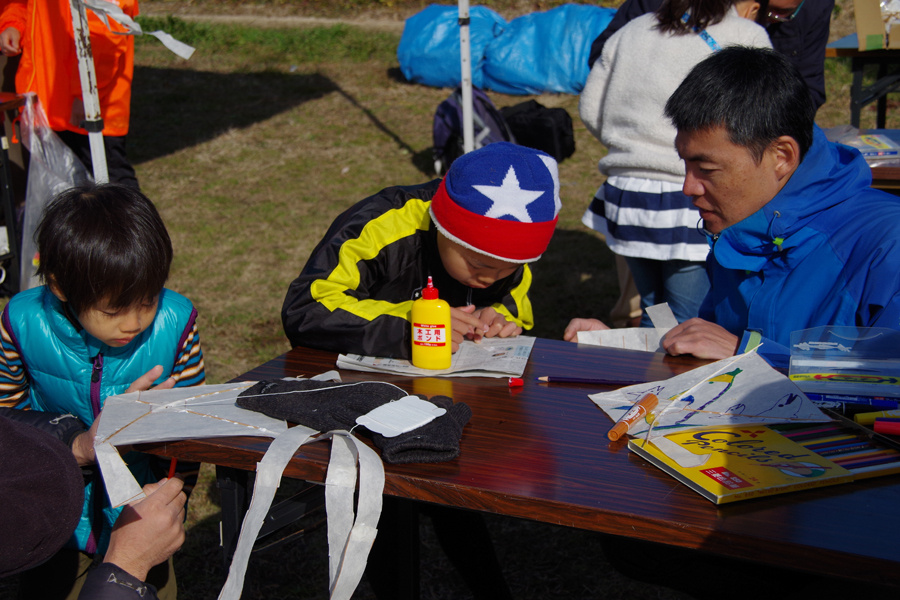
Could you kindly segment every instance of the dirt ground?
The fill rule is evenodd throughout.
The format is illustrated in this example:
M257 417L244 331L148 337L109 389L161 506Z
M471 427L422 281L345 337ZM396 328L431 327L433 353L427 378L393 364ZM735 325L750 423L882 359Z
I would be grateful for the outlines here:
M318 26L344 23L375 30L401 32L406 19L428 6L431 2L415 0L409 1L372 0L367 2L338 1L328 2L303 1L299 2L255 2L208 0L190 0L186 2L170 0L145 0L140 4L142 13L148 16L174 15L187 21L251 25L257 27L277 27L281 28ZM564 2L528 2L519 0L484 3L508 19L537 11L549 9ZM835 40L855 32L853 0L836 0L837 9L831 25L830 40ZM606 6L616 6L622 3L617 0L605 0L597 3Z

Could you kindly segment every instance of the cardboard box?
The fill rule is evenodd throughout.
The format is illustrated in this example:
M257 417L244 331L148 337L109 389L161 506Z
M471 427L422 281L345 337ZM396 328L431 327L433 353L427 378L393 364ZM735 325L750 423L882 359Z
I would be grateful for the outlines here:
M890 43L886 34L885 26L880 7L880 0L855 0L854 4L856 25L858 41L860 51L865 51L885 49L900 49L900 26L896 25L891 28Z

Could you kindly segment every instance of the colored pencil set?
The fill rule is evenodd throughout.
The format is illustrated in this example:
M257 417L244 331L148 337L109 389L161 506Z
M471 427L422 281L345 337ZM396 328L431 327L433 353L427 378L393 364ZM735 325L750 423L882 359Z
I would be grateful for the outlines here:
M850 471L857 477L862 477L887 474L883 471L900 472L900 449L887 440L877 439L864 428L852 424L832 423L821 423L808 425L770 426L783 436L809 450Z
M874 428L875 432L884 435L891 435L900 436L900 418L896 417L877 417L874 422Z

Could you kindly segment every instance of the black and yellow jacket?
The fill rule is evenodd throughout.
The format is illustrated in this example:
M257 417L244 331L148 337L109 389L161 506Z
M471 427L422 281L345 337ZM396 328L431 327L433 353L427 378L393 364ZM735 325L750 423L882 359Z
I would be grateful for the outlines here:
M388 188L356 204L338 217L312 253L301 273L290 285L282 310L283 327L292 345L346 353L409 359L411 352L410 312L412 304L431 275L442 299L455 308L473 304L479 307L491 306L525 329L533 327L532 308L527 294L531 281L531 271L525 264L512 275L484 289L471 288L453 279L444 269L437 248L437 232L429 214L430 201L441 180L436 180L417 186Z

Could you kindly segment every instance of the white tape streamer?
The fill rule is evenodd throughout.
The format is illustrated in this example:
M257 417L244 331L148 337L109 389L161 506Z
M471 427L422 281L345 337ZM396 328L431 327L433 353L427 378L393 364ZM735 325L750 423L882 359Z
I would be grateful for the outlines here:
M145 33L140 25L123 12L119 6L105 0L83 0L84 5L92 10L114 34L123 35L141 35ZM180 57L186 60L190 58L195 50L194 48L177 40L164 31L145 32L155 37L167 48ZM127 29L127 33L112 31L107 18L111 18Z
M309 442L332 438L332 451L326 478L326 510L328 518L329 560L329 587L332 600L349 600L363 574L368 554L375 539L377 523L381 513L384 478L383 464L377 454L346 431L333 431L312 439L317 432L307 427L297 426L275 438L263 458L258 464L256 482L250 507L245 517L227 580L219 596L219 600L236 600L240 598L250 554L254 543L270 507L284 470L299 447ZM353 499L357 476L357 457L359 462L359 497L355 522L353 518Z

